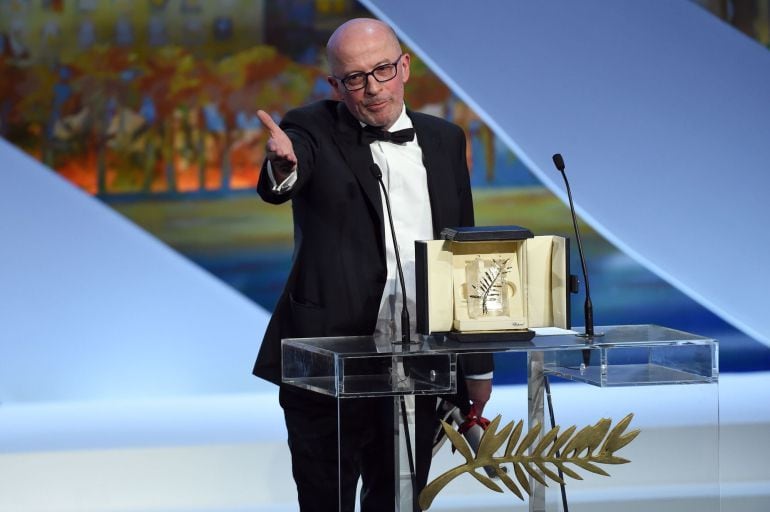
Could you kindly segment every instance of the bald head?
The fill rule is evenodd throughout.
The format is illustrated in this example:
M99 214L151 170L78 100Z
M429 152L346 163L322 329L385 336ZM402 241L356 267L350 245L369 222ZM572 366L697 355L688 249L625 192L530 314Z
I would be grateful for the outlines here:
M375 43L390 50L396 55L401 54L401 48L396 35L390 26L378 20L366 18L358 18L347 21L336 29L327 42L327 55L331 73L338 76L341 64L351 55L359 51L362 46L370 45Z
M363 123L387 129L393 125L402 113L404 106L404 84L408 81L410 73L410 57L408 53L403 53L397 38L392 29L384 23L373 19L353 19L340 26L331 36L327 45L327 52L330 69L330 75L327 80L333 89L337 98L343 101L353 116ZM344 82L352 77L358 77L359 85L362 80L365 84L350 91Z

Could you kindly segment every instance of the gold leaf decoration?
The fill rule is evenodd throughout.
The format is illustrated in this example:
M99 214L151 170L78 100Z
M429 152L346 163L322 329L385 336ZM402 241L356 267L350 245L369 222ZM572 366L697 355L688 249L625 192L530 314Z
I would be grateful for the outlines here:
M419 495L419 504L422 510L428 510L439 492L456 477L467 473L491 490L503 493L503 489L484 472L485 465L494 468L496 475L505 486L520 499L524 500L524 494L532 494L527 474L541 484L547 486L546 478L560 484L565 483L554 469L573 479L583 480L579 473L566 465L570 464L589 472L605 476L610 475L597 464L626 464L629 460L615 456L615 452L626 446L640 434L639 428L625 433L633 418L633 414L629 414L610 429L613 420L605 418L576 432L577 428L572 425L559 435L559 425L545 433L535 445L543 427L537 423L519 442L523 429L523 421L509 423L498 432L501 416L497 416L489 425L482 436L475 459L469 443L449 424L442 421L443 430L454 446L466 459L466 463L446 471L428 484ZM514 479L503 469L502 464L512 464ZM495 455L507 439L505 450L499 457Z

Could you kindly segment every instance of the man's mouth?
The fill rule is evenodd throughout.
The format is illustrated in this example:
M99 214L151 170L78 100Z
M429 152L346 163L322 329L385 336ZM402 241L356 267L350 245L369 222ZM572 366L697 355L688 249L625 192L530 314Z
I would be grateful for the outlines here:
M368 103L364 106L369 110L376 111L380 110L386 106L388 102L386 100L383 100L379 101Z

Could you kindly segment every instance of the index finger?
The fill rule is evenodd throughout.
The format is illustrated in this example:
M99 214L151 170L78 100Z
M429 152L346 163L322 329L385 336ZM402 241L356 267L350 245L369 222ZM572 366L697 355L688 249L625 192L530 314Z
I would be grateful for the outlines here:
M272 138L279 133L284 133L268 113L262 110L258 110L257 115L259 119L263 125L270 133Z

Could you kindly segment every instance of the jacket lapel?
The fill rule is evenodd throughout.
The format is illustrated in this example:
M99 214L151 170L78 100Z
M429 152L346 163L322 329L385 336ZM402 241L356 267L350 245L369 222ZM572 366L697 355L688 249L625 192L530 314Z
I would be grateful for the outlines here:
M380 238L384 248L384 229L382 205L378 180L373 176L370 167L374 162L369 146L360 142L360 124L350 113L344 103L339 102L337 106L337 129L333 131L332 136L339 148L341 153L357 180L372 210L377 217L380 233Z

